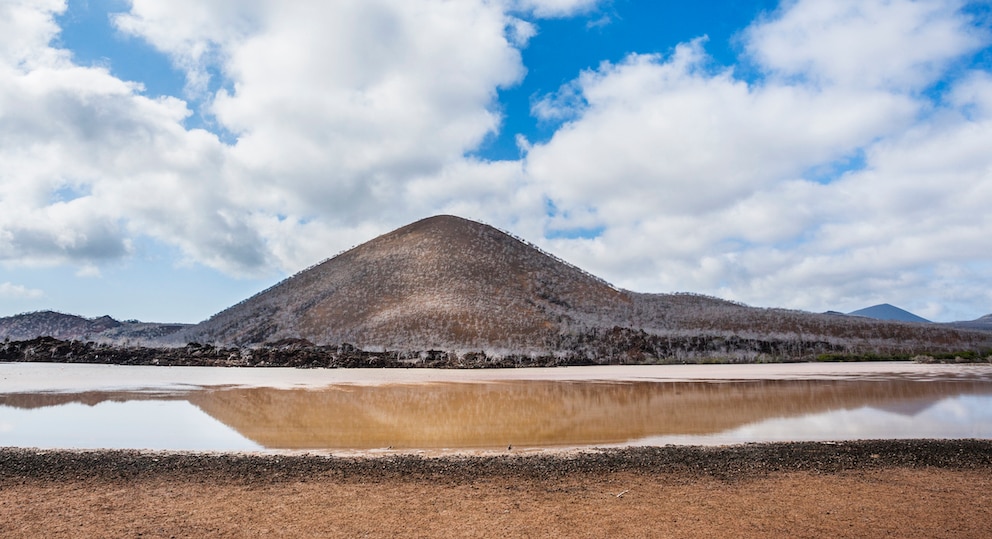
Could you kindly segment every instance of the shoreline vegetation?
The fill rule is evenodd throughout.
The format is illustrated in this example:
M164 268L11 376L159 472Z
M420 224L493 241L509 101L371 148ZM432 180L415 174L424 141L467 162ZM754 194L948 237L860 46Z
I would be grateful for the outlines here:
M992 363L992 350L933 351L924 349L904 350L836 351L818 342L798 342L697 336L666 338L664 350L646 350L642 343L628 339L621 343L606 342L596 347L586 347L584 352L558 350L554 353L520 353L488 354L484 351L455 352L438 350L416 351L379 351L363 350L350 344L334 345L317 345L302 339L289 339L264 345L247 347L226 347L195 343L179 347L132 346L41 337L20 341L6 340L0 344L0 362L28 362L179 366L332 368L446 368L457 369L540 367L598 365L711 364L891 361L915 361L923 363Z

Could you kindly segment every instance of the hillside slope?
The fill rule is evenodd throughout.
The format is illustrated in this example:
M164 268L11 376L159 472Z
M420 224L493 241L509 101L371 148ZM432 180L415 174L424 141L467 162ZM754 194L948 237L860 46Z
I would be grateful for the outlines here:
M565 320L584 324L631 302L629 295L494 228L450 215L427 218L379 237L294 276L265 291L218 314L181 335L187 339L230 344L251 344L290 338L302 338L318 344L347 342L365 347L408 348L466 348L541 349L548 335L557 333Z
M438 216L419 221L379 237L298 274L174 336L173 343L198 342L226 345L255 345L299 338L321 345L349 343L364 349L485 351L523 353L548 353L596 360L617 356L637 361L659 358L726 357L747 361L769 358L808 358L829 355L907 354L991 349L992 336L930 324L879 321L868 318L755 308L710 297L690 294L645 294L621 290L490 226L452 216Z

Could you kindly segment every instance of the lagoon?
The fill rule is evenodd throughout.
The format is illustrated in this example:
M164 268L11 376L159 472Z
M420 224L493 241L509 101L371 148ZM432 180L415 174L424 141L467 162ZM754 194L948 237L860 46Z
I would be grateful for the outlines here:
M62 364L0 364L0 446L52 448L122 448L166 450L359 453L519 451L671 444L726 444L773 441L834 441L887 438L992 438L992 365L926 365L907 362L885 363L727 365L614 366L487 370L220 368L198 367L144 367Z

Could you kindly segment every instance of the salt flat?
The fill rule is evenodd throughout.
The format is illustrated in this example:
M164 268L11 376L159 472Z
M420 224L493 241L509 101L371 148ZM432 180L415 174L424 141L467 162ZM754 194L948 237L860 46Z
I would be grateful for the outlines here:
M113 365L26 363L0 363L0 393L110 391L180 391L219 386L289 388L319 388L339 384L375 385L444 382L488 382L530 380L552 381L713 381L750 380L816 380L888 378L992 380L992 365L978 364L959 365L907 362L818 363L715 365L600 366L574 367L465 370L405 369L321 369L119 366Z

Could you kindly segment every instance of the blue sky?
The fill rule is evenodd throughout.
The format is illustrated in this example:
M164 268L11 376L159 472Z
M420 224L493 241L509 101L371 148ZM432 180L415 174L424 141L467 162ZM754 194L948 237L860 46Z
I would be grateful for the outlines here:
M196 322L328 256L421 217L447 212L497 225L623 287L646 292L695 291L762 306L848 311L887 301L937 321L972 319L992 311L992 143L992 3L949 0L819 0L683 3L577 0L298 2L290 6L268 0L233 5L221 0L154 2L143 0L0 0L0 239L0 316L41 309L126 319Z

